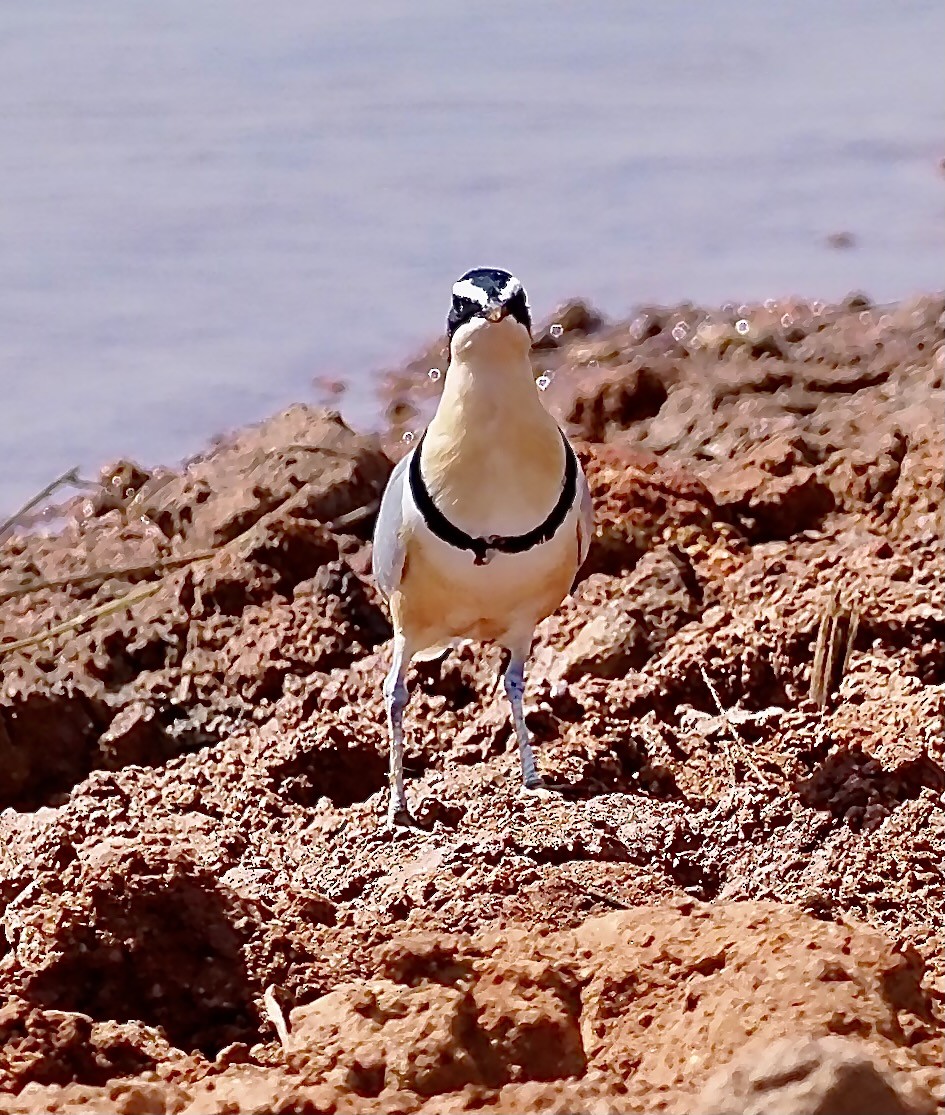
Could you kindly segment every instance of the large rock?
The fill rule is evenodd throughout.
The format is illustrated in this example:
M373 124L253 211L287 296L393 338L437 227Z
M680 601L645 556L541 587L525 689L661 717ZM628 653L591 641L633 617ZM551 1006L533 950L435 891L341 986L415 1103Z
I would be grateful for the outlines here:
M595 507L595 535L581 576L597 572L620 574L633 569L643 554L661 542L684 541L697 534L710 539L717 535L720 515L710 492L692 472L681 467L664 464L651 455L622 444L612 444L587 450L584 454L586 472Z
M766 1038L752 1042L731 1063L718 1071L698 1096L695 1109L720 1115L731 1112L740 1115L932 1115L936 1103L928 1093L903 1082L886 1065L879 1063L864 1042L835 1036L822 1036L817 1038L786 1037L770 1043Z
M816 455L803 437L776 437L735 457L716 471L711 486L719 505L734 514L742 527L754 540L787 538L799 531L816 527L835 506L835 497L829 485L818 473Z
M643 557L628 581L621 597L606 604L578 633L571 644L562 650L555 660L556 676L570 682L584 676L607 678L624 677L629 671L642 668L681 626L701 613L702 590L689 563L684 555L664 547Z
M244 429L189 465L182 474L155 474L139 488L134 498L135 510L154 520L167 535L179 534L195 546L225 544L278 507L298 517L328 522L378 499L391 469L390 463L374 439L354 434L335 413L297 405L257 426Z

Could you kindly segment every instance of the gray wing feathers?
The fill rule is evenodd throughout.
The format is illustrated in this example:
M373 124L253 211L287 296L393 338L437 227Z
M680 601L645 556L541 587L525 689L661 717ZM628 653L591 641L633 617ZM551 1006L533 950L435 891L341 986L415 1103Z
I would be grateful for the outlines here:
M582 528L581 533L581 545L579 555L579 565L583 563L589 550L594 530L594 514L593 503L589 488L583 469L579 469L577 484L577 497Z
M405 551L402 528L404 516L404 497L407 480L407 470L412 451L398 463L392 473L382 499L375 528L372 558L372 569L374 578L379 588L388 597L398 588L402 573Z

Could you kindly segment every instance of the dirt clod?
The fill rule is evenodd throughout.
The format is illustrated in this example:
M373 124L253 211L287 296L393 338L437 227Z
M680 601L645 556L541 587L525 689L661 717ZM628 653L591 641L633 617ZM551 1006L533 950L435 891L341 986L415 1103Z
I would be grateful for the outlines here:
M816 1038L782 1038L771 1044L754 1039L733 1061L710 1080L697 1099L698 1111L737 1111L746 1115L925 1115L934 1112L934 1101L928 1092L914 1092L907 1083L900 1084L888 1067L878 1063L867 1046L854 1040L832 1036Z

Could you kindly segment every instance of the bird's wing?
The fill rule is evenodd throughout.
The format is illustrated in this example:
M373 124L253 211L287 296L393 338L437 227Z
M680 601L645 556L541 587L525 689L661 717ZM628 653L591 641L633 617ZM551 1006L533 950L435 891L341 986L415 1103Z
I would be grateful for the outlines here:
M583 563L589 550L594 530L594 514L593 503L587 480L579 463L577 482L577 498L579 510L579 566Z
M407 488L407 471L413 450L398 463L392 473L382 499L375 527L372 560L372 572L378 587L388 597L398 588L402 574L406 547L404 536L404 501Z

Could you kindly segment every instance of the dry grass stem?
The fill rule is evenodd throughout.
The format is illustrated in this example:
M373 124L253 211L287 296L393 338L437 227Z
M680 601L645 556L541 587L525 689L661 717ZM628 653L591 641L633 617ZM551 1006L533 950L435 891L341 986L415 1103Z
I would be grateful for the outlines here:
M367 520L376 513L380 505L379 501L373 501L368 504L359 507L338 517L328 524L332 530L342 530L348 527L356 525Z
M19 586L0 594L0 603L15 597L44 588L61 588L130 573L144 574L182 567L209 559L217 553L233 548L260 525L258 520L224 545L196 552L185 557L165 559L148 565L101 570L58 580L39 581ZM164 582L164 577L97 607L90 609L69 620L14 642L0 644L0 658L10 653L40 644L58 635L79 629L90 621L125 609L156 593ZM326 525L331 529L339 529L367 519L378 509L377 500L339 516ZM74 469L56 480L35 497L7 523L14 523L27 510L39 503L59 484L65 482L78 483L78 470ZM272 514L279 513L277 507Z
M706 671L704 665L700 664L700 672L721 719L727 730L737 752L746 766L760 782L764 783L768 781L754 762L738 733L727 711L723 708L717 691Z
M79 476L79 467L76 466L62 474L46 486L0 525L0 541L2 541L13 528L20 523L25 516L49 496L60 488L69 485L77 486L83 483Z
M55 636L76 630L88 622L106 615L121 611L155 594L161 586L162 581L156 581L97 607L89 610L69 620L25 638L10 643L0 644L0 658L14 651L40 644Z
M129 565L92 571L56 579L38 579L18 585L8 590L0 590L0 603L42 590L76 587L103 582L114 577L141 576L153 575L159 572L185 566L195 561L212 556L217 550L209 549L189 554L160 559L144 564Z
M846 672L857 631L859 618L856 610L842 604L836 593L830 600L820 622L810 682L810 699L816 703L821 710L825 709L831 697L839 687Z

